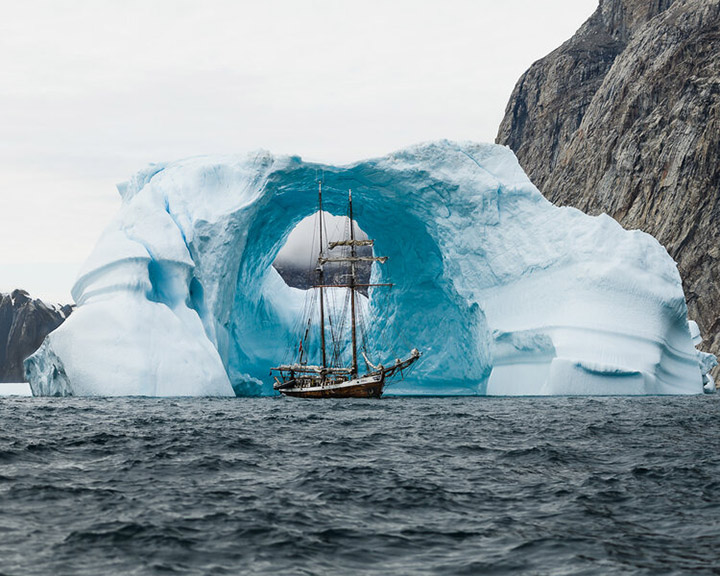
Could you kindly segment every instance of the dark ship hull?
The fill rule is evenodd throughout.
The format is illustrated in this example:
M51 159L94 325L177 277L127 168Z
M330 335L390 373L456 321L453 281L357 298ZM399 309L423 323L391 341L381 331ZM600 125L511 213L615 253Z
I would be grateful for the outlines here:
M384 374L374 374L344 381L320 383L317 379L305 378L296 378L275 386L276 390L287 396L309 398L379 398L382 394L385 383Z

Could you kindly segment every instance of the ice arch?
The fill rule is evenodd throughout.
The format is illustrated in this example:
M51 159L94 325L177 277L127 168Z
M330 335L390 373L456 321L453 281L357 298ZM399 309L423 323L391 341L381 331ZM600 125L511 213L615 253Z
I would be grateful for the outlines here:
M345 213L347 189L352 187L358 225L374 240L377 252L389 257L394 288L388 293L390 317L371 315L376 327L391 322L404 339L427 352L424 368L420 368L412 386L416 392L435 391L475 393L489 371L487 348L482 346L489 335L478 307L464 301L458 294L453 282L446 277L441 252L427 225L427 205L414 205L414 181L398 182L379 188L378 179L385 173L364 164L339 170L324 168L324 209L339 216ZM232 310L227 326L233 337L228 340L227 364L258 379L266 376L268 366L278 362L278 343L286 344L297 339L297 334L288 334L296 323L298 292L283 285L271 265L295 225L316 210L318 170L312 166L300 165L291 170L273 174L265 184L265 201L258 210L247 230L247 242L239 267L233 301L225 306ZM426 328L433 323L443 323L449 328L446 337L438 338L435 332ZM444 367L436 365L439 358L443 358ZM231 374L236 383L239 375Z
M376 241L376 250L390 257L393 283L391 314L374 318L378 330L387 322L425 354L412 379L392 389L395 393L474 394L701 393L700 357L692 345L680 279L673 261L651 236L624 230L608 216L590 217L574 209L552 207L529 181L509 148L446 141L416 146L381 158L339 167L303 163L300 158L257 153L246 157L200 157L149 168L119 187L124 200L119 215L103 234L72 291L80 308L25 364L34 393L91 394L269 394L268 370L291 339L300 292L286 286L271 265L295 224L316 210L317 179L325 182L325 210L343 215L347 188L353 188L358 225Z

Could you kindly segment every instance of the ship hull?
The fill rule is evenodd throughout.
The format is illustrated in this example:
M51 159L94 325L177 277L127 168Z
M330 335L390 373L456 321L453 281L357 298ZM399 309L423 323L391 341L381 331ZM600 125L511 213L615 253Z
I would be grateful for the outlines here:
M323 385L304 384L299 381L291 381L277 389L284 395L293 397L314 398L379 398L382 394L385 382L384 375L371 375L336 383L332 383Z

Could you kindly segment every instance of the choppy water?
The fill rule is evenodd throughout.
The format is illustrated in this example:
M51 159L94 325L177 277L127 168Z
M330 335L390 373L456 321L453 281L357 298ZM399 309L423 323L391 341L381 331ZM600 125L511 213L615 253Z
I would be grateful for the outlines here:
M0 398L0 574L499 574L720 573L720 399L716 397L652 398L582 399L389 398L380 400L214 399L60 399Z

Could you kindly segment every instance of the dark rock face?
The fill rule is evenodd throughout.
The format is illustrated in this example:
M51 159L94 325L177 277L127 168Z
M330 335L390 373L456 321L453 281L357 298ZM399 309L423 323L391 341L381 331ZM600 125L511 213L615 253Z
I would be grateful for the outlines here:
M0 294L0 382L20 382L25 381L23 365L23 360L35 352L47 335L61 324L72 313L72 307L68 305L56 308L48 306L41 301L31 299L28 293L22 290L15 290L10 294Z
M496 141L509 146L516 154L531 180L542 190L557 162L561 151L578 130L587 110L616 59L625 49L634 31L668 8L674 0L601 0L599 7L571 39L544 58L536 62L525 72L516 85L501 123Z
M305 290L309 289L319 282L318 273L314 266L307 267L306 263L290 262L280 262L276 261L273 265L288 286ZM328 285L343 285L348 283L351 274L349 265L329 263L324 265L324 277L323 284ZM356 265L356 280L358 284L368 284L371 280L372 262L361 262ZM363 257L373 257L373 251L371 247L362 246L357 249L357 255ZM369 288L363 287L357 290L367 296ZM343 253L330 251L328 255L340 257Z
M696 320L706 338L705 348L718 355L720 349L720 170L720 0L602 0L598 9L571 40L532 66L517 83L496 140L513 148L525 170L546 196L557 204L574 206L592 214L607 212L628 229L640 229L654 235L677 261L687 296L690 317Z

